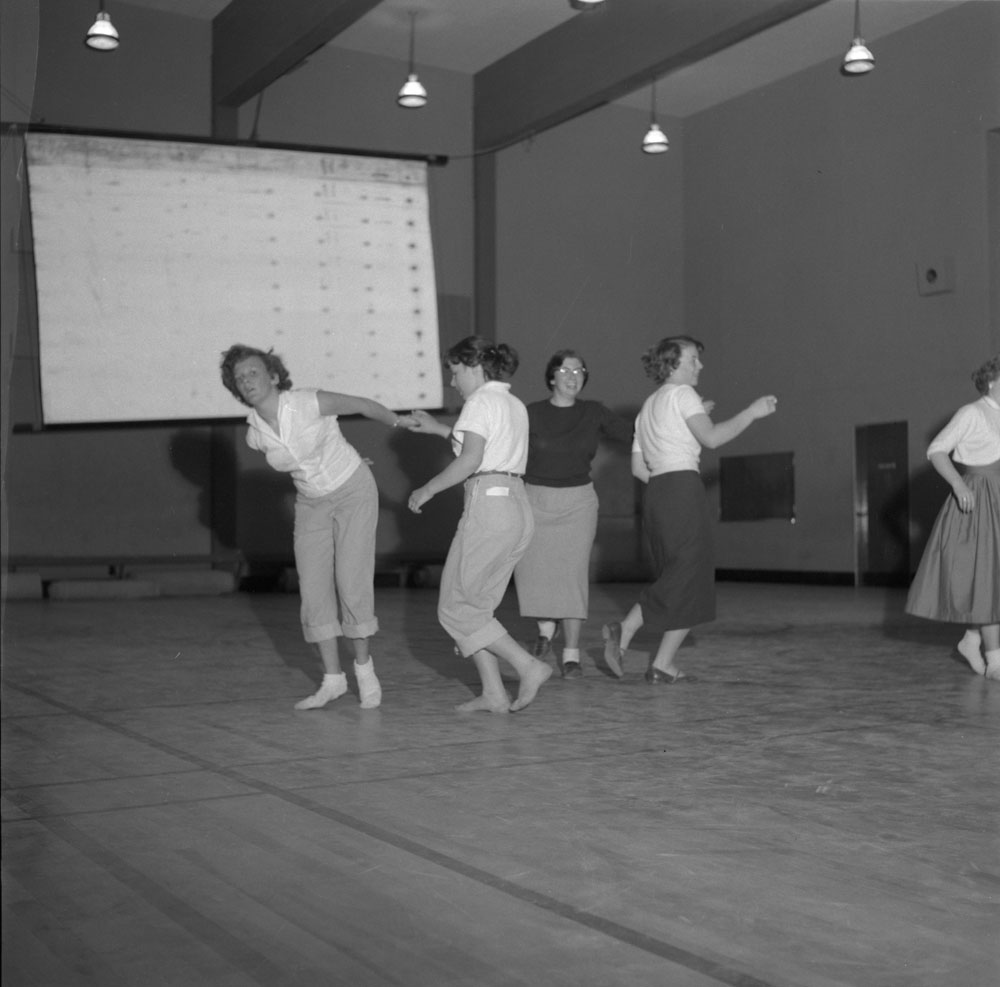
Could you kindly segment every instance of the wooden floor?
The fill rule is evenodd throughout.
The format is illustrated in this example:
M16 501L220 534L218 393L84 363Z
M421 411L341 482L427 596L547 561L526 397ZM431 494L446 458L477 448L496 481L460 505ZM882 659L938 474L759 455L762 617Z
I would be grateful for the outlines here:
M292 703L312 691L318 669L299 637L296 596L276 594L113 602L19 601L6 603L3 678L4 985L257 985L611 987L834 987L989 987L1000 982L999 685L973 675L952 650L954 629L904 618L899 590L723 584L718 622L699 630L681 657L697 683L651 688L642 677L652 639L637 638L621 682L600 669L600 626L634 600L636 586L594 586L584 678L550 681L530 708L513 715L457 714L475 674L436 625L434 590L380 589L377 666L385 692L381 709L362 712L353 693L321 711L295 713ZM532 633L508 599L502 617L523 640Z

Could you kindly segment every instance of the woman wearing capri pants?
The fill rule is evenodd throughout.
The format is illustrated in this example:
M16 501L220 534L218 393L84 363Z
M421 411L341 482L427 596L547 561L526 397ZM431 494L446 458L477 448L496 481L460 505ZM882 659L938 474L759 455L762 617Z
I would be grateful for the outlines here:
M423 412L414 413L418 423L411 429L450 438L456 459L410 496L409 507L416 514L435 495L457 484L464 484L464 508L442 572L438 612L439 621L462 655L473 659L481 681L482 694L457 707L460 711L503 713L527 707L553 670L545 663L534 658L512 638L495 616L516 564L526 549L533 533L533 522L522 479L527 459L528 433L527 412L522 402L510 393L510 384L505 382L518 368L518 356L512 348L471 335L451 348L445 356L455 386L465 403L452 429ZM506 661L519 676L518 695L512 703L500 676L499 659Z
M381 689L369 651L370 640L379 628L374 611L374 566L378 495L371 471L354 448L344 439L337 422L338 415L358 414L392 427L414 425L413 416L399 416L375 400L322 390L291 389L291 379L279 355L237 343L224 353L220 371L224 385L241 403L249 406L247 444L263 453L272 469L291 474L296 488L294 550L301 594L301 619L305 640L317 646L325 672L319 690L294 705L297 710L318 709L349 691L341 666L337 638L343 634L351 644L361 707L374 708L381 703Z

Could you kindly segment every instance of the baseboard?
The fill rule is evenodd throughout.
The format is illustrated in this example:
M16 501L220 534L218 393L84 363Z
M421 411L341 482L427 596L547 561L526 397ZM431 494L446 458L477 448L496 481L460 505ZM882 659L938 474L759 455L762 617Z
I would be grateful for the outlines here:
M854 573L835 572L791 571L745 569L716 569L716 581L743 582L759 582L806 585L814 585L855 586Z

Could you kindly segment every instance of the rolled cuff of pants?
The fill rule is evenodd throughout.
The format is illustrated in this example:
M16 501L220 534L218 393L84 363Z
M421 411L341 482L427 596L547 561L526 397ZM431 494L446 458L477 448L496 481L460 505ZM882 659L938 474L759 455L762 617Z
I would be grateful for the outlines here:
M309 643L317 643L342 636L343 630L339 622L335 622L318 625L311 625L303 624L302 628L304 640Z
M303 627L304 639L309 643L316 643L338 637L343 636L349 639L362 639L374 636L379 630L378 620L376 618L361 624L343 624L337 623Z
M488 624L469 636L461 638L455 638L456 644L464 657L469 657L481 650L487 649L493 643L508 633L500 622L494 618ZM442 615L442 624L447 631L447 615Z

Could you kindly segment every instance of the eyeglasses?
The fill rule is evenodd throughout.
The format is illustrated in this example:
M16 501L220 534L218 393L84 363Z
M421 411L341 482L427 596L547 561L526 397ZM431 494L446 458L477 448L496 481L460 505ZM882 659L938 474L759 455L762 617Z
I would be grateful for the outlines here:
M587 372L584 368L580 368L558 367L555 372L560 375L565 376L586 376Z

